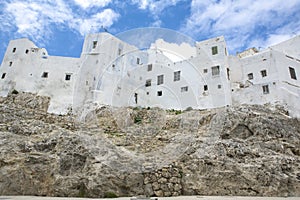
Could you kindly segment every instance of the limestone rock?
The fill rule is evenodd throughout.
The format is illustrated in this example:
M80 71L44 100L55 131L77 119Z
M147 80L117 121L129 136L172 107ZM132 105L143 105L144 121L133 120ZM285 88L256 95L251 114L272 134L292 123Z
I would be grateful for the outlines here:
M6 98L0 98L0 195L25 195L95 197L124 196L135 196L139 195L154 196L205 195L300 196L300 120L288 117L282 109L270 108L266 106L255 106L245 105L241 106L200 111L196 110L180 112L166 111L156 108L147 109L139 108L121 108L101 107L89 111L78 121L79 117L71 115L60 116L46 113L49 102L48 97L40 97L27 93L11 94Z

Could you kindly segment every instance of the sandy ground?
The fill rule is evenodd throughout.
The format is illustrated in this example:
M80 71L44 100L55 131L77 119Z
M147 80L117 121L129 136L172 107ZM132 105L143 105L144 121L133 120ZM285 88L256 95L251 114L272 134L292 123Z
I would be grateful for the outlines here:
M179 197L171 197L157 198L157 200L219 200L223 199L228 200L300 200L300 197L243 197L223 196L181 196ZM26 196L0 196L0 200L51 200L107 200L109 199L101 199L81 198L66 198L50 197L46 197ZM110 198L109 200L130 200L135 198L127 197L123 197L121 198ZM150 200L154 199L156 198L150 198L152 199ZM141 197L140 200L141 200L143 199ZM142 200L146 199L146 198Z

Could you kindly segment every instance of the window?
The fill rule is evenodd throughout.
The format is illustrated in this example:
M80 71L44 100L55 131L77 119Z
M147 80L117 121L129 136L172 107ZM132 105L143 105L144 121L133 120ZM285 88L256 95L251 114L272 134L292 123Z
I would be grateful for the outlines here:
M188 90L188 86L184 86L186 87L181 87L181 92L187 92Z
M16 52L16 48L13 48L12 52L15 53Z
M207 91L208 89L208 85L204 85L204 91Z
M220 85L218 85L218 89L221 89L222 86Z
M66 74L65 76L65 80L67 80L67 81L71 80L71 74Z
M157 91L157 96L162 96L162 91Z
M289 70L291 78L297 80L295 69L291 67L289 67Z
M262 70L261 72L261 76L264 77L268 76L267 75L267 71L266 70Z
M180 71L176 71L175 73L174 71L174 81L179 81L180 79L180 74L181 72Z
M262 86L263 92L263 94L269 94L269 89L268 85L264 85Z
M115 64L112 64L112 68L115 68Z
M203 72L203 73L207 73L208 71L208 69L204 69Z
M227 68L227 79L230 80L230 70L231 69Z
M118 50L118 55L121 55L122 53L122 49L120 47Z
M212 67L212 76L215 76L220 74L219 66L216 66Z
M13 62L9 62L9 66L12 66Z
M146 82L145 86L147 87L151 86L151 79L147 79L149 80L146 80Z
M214 55L218 54L218 50L217 46L213 46L212 49L212 55Z
M164 75L159 75L157 78L157 85L159 85L163 84L164 80Z
M149 95L149 92L146 92L147 95Z
M4 79L6 75L6 73L3 73L1 77L1 79Z
M252 80L253 78L253 73L250 73L246 76L248 76L248 80Z
M93 41L93 48L94 50L97 46L98 41L97 43L97 41Z
M148 64L147 71L152 71L152 64Z
M29 50L27 48L25 52L27 55L29 52Z
M43 72L42 77L43 78L48 78L48 72Z
M140 58L137 58L136 64L140 64Z

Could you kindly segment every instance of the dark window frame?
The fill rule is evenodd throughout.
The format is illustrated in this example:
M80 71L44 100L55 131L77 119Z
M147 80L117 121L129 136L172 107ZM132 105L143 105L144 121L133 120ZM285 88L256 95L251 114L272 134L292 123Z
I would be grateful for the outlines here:
M218 46L213 46L212 48L211 46L212 54L213 55L217 55L218 53Z
M181 75L181 71L175 71L174 73L174 77L173 81L175 82L176 81L180 81Z
M289 67L289 70L291 79L297 80L297 78L295 68L291 67Z

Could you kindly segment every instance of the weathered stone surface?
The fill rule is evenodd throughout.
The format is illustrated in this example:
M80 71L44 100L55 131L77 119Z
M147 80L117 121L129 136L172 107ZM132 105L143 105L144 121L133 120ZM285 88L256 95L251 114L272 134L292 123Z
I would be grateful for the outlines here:
M289 118L284 111L266 106L244 106L216 109L209 111L200 111L194 110L186 112L164 111L157 108L146 109L138 108L114 108L102 106L78 116L69 115L61 116L46 113L49 102L48 98L26 93L10 94L7 98L0 98L0 195L36 195L59 196L102 197L114 195L121 196L134 196L138 195L155 196L199 195L224 195L285 196L300 196L300 124L298 119Z

